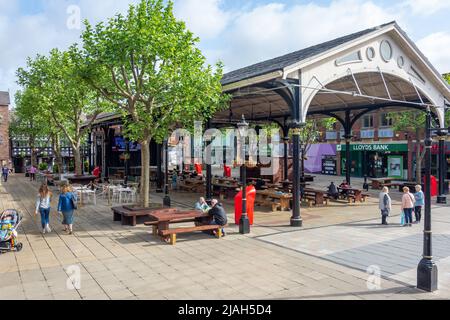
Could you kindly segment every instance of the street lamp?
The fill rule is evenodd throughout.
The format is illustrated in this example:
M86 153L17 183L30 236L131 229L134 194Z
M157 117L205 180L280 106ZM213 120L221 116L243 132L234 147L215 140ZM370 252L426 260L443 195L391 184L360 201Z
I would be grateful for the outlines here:
M424 239L424 249L423 258L420 262L418 268L417 279L418 283L417 287L422 290L430 292L436 291L438 286L438 270L432 255L432 234L431 211L431 175L432 151L431 153L433 139L432 141L431 130L431 111L428 106L426 118L426 136L425 140L426 154L425 159L426 163L425 178L425 216Z
M240 158L241 166L242 200L242 215L239 224L239 230L240 234L250 234L250 222L248 218L247 211L247 191L246 152L246 138L248 135L249 124L245 121L245 117L243 114L242 118L242 122L238 123L238 131L240 140L241 148Z
M163 205L166 207L171 207L171 199L169 193L169 143L167 139L163 141L164 149L164 160L165 172L164 176L165 180L165 186L164 188L165 196L163 200Z

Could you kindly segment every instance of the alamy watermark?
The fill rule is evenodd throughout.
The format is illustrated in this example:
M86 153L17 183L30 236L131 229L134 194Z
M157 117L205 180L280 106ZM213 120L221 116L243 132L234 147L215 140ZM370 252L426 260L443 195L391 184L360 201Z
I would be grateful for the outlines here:
M176 149L177 153L183 155L177 159L177 164L195 164L218 165L239 166L244 164L250 166L262 165L262 175L273 175L278 172L280 164L279 159L284 156L283 147L287 147L280 143L281 139L279 130L275 129L261 129L257 131L250 127L244 132L237 129L226 129L222 130L214 129L210 129L203 133L203 126L202 122L196 122L194 128L193 135L188 131L184 129L179 129L174 132L171 137L171 142L176 145Z
M66 281L66 288L71 291L74 290L80 290L81 288L81 267L78 265L71 265L65 269L66 273L67 273L68 277Z
M378 291L382 289L381 284L381 268L378 266L372 265L367 268L367 273L369 276L367 280L367 289L370 291Z
M69 7L68 5L66 12L68 16L66 23L66 25L69 30L81 30L82 21L81 12L81 8L77 5L70 5Z

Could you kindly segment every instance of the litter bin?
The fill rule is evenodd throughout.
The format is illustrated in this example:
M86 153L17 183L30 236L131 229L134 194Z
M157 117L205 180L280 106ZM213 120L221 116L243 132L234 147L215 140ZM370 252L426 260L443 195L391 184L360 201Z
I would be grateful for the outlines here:
M224 177L229 178L231 177L231 169L230 167L225 165L224 168Z
M256 190L254 186L248 186L246 191L247 193L247 215L249 219L250 223L250 225L253 225L254 221L254 211L256 195ZM236 195L235 200L235 224L238 225L242 216L242 190Z

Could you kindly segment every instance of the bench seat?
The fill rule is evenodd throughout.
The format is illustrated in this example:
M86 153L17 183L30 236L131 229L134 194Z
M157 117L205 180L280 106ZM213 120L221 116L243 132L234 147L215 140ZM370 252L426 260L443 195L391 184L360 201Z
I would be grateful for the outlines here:
M168 242L172 245L175 245L177 240L177 235L179 234L190 233L199 231L215 231L217 232L217 236L219 239L223 236L222 232L222 228L226 227L225 226L213 225L205 225L201 226L191 227L172 229L168 230L163 230L159 232L159 235L165 238L170 236L170 242Z

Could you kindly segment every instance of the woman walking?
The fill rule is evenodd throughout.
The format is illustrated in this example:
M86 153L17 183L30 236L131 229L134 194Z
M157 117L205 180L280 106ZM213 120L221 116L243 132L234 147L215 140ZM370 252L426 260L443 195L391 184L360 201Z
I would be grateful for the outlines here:
M392 209L392 200L389 194L389 189L388 187L384 187L379 197L379 207L381 211L382 219L382 225L388 225L387 219L389 216Z
M405 226L412 227L413 219L412 220L412 215L415 205L415 200L414 196L410 193L410 189L408 187L404 187L406 188L403 188L404 193L402 199L402 204L401 208L403 211L405 215Z
M51 192L48 188L48 186L43 184L40 188L38 196L36 202L36 206L35 215L38 215L40 213L41 216L42 234L48 233L52 232L49 226L49 221L51 206L52 193Z
M418 185L415 187L416 191L416 192L414 196L415 198L415 207L414 211L415 213L416 223L418 224L421 222L422 218L422 210L425 205L425 196L422 190L422 186Z
M73 192L71 187L69 185L65 185L62 189L59 199L58 208L58 212L63 214L63 221L62 223L64 227L64 232L68 232L71 236L73 233L74 211L76 208L76 204L77 200L76 196Z

